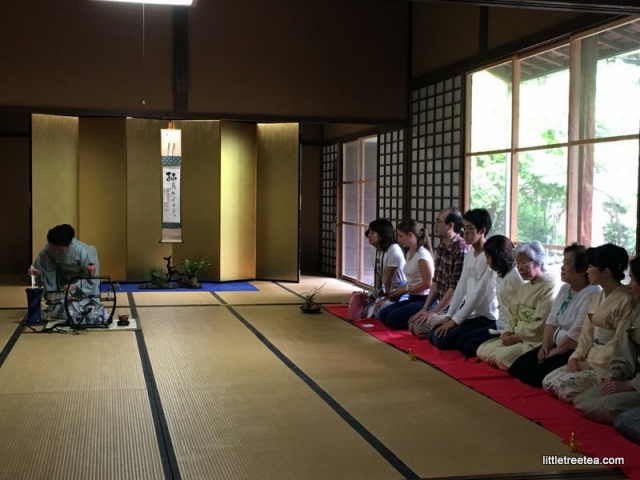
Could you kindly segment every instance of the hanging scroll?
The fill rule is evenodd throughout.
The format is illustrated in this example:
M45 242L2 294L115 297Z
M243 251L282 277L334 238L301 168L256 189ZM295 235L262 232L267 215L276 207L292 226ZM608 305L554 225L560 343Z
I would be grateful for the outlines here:
M182 242L180 203L181 154L181 130L170 128L161 130L161 146L163 190L162 233L162 237L161 242L172 243L177 243Z

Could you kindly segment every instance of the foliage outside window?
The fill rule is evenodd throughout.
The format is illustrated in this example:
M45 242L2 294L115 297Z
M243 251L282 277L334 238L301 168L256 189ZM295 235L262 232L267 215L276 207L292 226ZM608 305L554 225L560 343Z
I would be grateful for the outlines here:
M494 233L504 234L517 241L538 240L555 251L574 241L593 246L609 242L625 247L631 254L635 254L637 221L639 117L637 107L640 103L640 21L636 20L572 38L570 42L527 55L514 56L509 61L468 74L468 91L470 96L469 135L466 158L469 175L467 197L471 208L488 208L494 219Z

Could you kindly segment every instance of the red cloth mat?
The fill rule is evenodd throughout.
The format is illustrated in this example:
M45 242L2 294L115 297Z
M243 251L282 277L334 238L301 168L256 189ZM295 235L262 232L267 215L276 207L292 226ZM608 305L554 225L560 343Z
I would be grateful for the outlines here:
M557 435L567 444L573 431L580 444L580 452L588 456L602 459L606 457L623 457L626 464L619 466L629 478L640 479L640 446L628 440L616 432L613 427L588 420L579 411L538 389L522 383L507 373L474 359L467 359L460 352L439 350L427 341L418 339L406 331L395 331L389 329L377 319L362 319L353 324L382 341L407 352L411 349L418 358L439 369L458 381L517 413L535 422ZM343 305L323 307L329 312L348 321L347 306Z

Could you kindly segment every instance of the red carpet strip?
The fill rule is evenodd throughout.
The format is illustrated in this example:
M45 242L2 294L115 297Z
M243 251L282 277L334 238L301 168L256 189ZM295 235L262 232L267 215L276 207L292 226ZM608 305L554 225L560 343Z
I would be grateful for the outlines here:
M407 331L398 331L390 330L377 319L365 319L354 322L355 325L382 341L406 352L411 349L418 358L439 369L461 383L475 390L511 410L537 423L560 437L564 443L568 444L571 433L575 432L576 439L581 443L579 451L585 455L602 459L606 457L623 457L626 463L620 467L629 478L640 479L640 446L628 440L616 432L613 427L590 421L574 408L550 396L543 391L522 383L508 374L475 359L467 359L460 352L439 350L425 340L419 340ZM343 319L348 320L347 305L324 306L329 312Z

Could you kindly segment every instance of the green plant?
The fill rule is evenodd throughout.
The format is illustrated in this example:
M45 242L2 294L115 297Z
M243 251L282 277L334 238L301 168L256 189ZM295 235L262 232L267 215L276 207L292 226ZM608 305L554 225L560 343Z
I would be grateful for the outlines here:
M211 265L211 262L204 256L201 260L193 261L186 259L182 260L181 265L181 269L179 273L186 278L180 279L180 284L188 288L200 288L200 284L196 277L200 270Z
M168 287L168 282L166 278L164 273L160 267L155 266L151 266L148 271L151 279L150 283L159 288L164 288Z
M304 300L304 309L311 309L315 305L315 301L318 296L323 288L327 284L325 283L319 287L316 287L307 292L302 293Z

